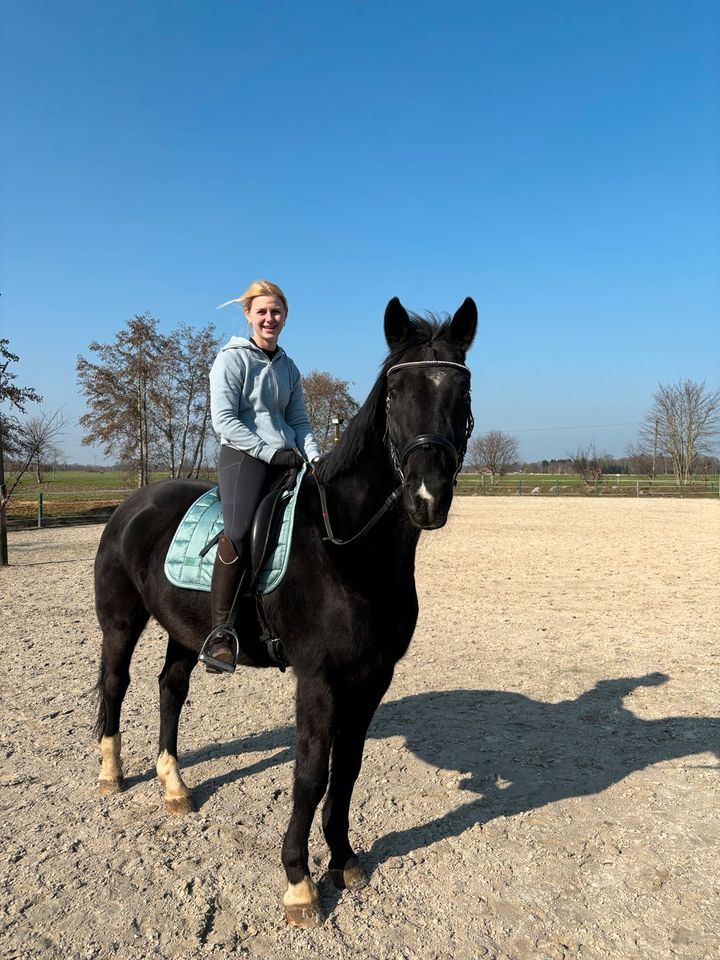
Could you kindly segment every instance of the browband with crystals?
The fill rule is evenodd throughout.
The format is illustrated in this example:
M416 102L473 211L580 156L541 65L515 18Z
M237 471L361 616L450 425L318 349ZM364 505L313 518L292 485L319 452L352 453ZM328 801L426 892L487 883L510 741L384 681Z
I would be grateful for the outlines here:
M470 369L464 364L451 361L435 360L422 360L418 361L412 361L395 364L387 371L387 375L401 368L416 366L425 366L429 365L438 366L448 366L458 368L467 372L471 373Z

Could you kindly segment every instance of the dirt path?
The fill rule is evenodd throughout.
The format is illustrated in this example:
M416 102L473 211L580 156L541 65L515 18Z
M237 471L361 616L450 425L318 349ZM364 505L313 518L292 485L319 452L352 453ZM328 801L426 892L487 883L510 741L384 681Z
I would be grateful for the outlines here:
M717 955L720 928L717 854L720 837L720 648L720 505L712 501L458 499L448 528L422 538L418 564L421 616L413 645L374 721L354 802L351 834L371 877L365 892L338 895L324 877L326 853L316 824L310 849L328 920L311 933L284 927L279 904L284 885L278 854L288 815L293 753L292 675L246 670L227 680L196 672L181 726L181 762L200 812L178 821L165 815L153 773L157 732L157 679L164 651L161 630L152 624L138 645L122 724L128 791L104 800L96 794L98 750L91 736L99 639L93 611L91 573L100 527L14 533L10 538L12 568L0 571L2 626L0 722L0 959L200 957L383 958L679 958L703 960Z

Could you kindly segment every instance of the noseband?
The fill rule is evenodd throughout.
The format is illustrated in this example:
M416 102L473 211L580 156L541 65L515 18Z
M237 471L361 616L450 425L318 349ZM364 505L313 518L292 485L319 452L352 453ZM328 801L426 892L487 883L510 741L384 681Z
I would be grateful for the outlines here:
M405 471L409 456L418 449L428 450L435 446L445 450L451 455L453 466L453 486L457 481L457 477L462 467L468 440L473 430L474 422L470 405L470 394L468 389L468 404L465 437L459 449L447 438L437 434L420 434L410 439L399 453L390 436L391 397L389 389L386 398L386 437L395 469L403 482L405 481ZM410 367L449 367L459 369L467 373L469 381L470 371L466 365L450 361L432 360L412 361L396 364L387 371L388 378L393 372Z

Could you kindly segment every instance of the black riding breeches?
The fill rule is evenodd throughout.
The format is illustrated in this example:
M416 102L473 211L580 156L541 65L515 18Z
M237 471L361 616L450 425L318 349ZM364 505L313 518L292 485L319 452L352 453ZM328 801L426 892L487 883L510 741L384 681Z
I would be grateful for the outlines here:
M267 490L278 471L267 463L226 445L221 445L217 466L218 481L223 515L224 533L232 542L241 561L245 563L249 562L249 551L248 536L255 511L263 495Z

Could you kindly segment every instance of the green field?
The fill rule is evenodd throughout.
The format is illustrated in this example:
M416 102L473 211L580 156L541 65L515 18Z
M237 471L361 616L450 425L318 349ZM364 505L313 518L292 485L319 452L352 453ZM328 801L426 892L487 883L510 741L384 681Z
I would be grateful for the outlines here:
M458 494L465 495L606 496L670 496L719 497L719 475L693 476L691 483L679 488L673 476L658 476L654 481L646 476L605 474L598 478L597 483L586 483L579 475L565 474L511 474L493 479L487 475L464 473L458 479Z
M137 488L135 474L121 471L96 472L92 471L57 471L54 475L51 470L39 484L31 473L26 473L12 494L7 510L8 524L11 528L37 524L39 496L42 495L43 524L101 521L107 519L113 509ZM166 472L156 472L151 475L151 483L168 478ZM7 476L8 486L12 485L12 475Z
M43 482L38 484L33 474L28 471L22 478L14 493L17 499L36 498L39 491L48 496L66 494L94 496L97 492L123 492L127 494L137 487L134 474L121 471L96 472L92 471L67 471L47 472ZM151 475L153 481L164 479L167 473L155 473ZM12 474L7 479L12 481Z
M101 522L107 519L114 508L137 488L134 475L126 472L57 471L55 475L48 473L44 482L39 485L31 474L26 474L14 492L6 511L10 528L38 524L38 494L42 494L42 525L65 523ZM596 484L586 484L578 475L510 474L493 480L490 476L464 472L458 479L457 494L463 496L545 496L711 497L720 498L718 475L694 477L691 484L679 489L672 476L660 476L654 482L643 476L621 475L602 475ZM152 483L167 478L167 473L153 473ZM206 477L214 481L214 474Z

